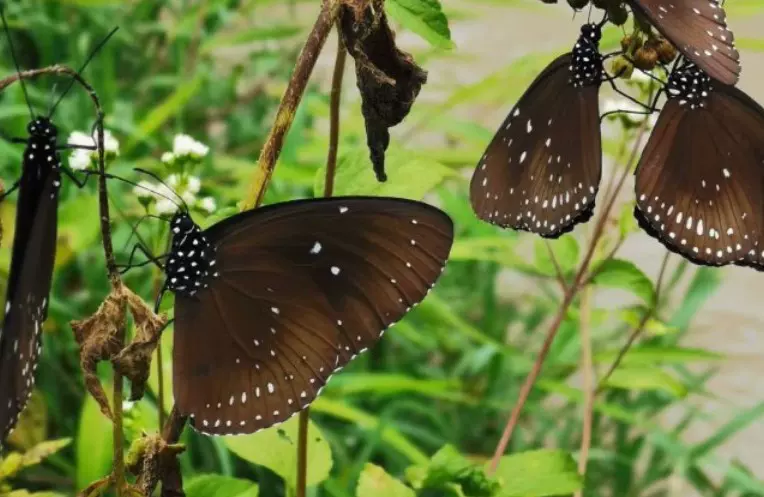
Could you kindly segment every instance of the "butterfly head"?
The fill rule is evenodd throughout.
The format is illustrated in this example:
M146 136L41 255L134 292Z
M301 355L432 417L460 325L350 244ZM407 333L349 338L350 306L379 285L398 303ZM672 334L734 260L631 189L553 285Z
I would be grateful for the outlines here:
M197 292L208 287L210 280L219 276L216 266L216 250L200 227L193 221L188 213L184 211L178 211L173 217L170 224L172 234L171 249L165 267L167 288L177 294L189 297L195 296Z
M571 75L571 83L574 87L593 86L598 86L602 83L603 65L602 56L599 51L599 44L602 34L601 27L596 24L584 24L581 29L581 34L574 47L572 52L570 69Z
M680 106L688 106L692 109L703 108L709 95L713 90L712 79L694 64L688 63L674 70L669 77L666 87L666 91L669 98L678 100Z
M56 141L58 133L56 126L51 121L49 118L40 116L41 117L37 117L28 124L27 129L30 137L45 140L52 142Z

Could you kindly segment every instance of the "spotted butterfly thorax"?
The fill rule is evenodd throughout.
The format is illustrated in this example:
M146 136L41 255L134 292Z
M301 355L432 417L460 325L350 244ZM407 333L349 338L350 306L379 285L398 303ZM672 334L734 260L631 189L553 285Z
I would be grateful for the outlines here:
M169 224L172 232L171 250L167 257L165 289L175 292L175 313L173 363L173 385L176 404L195 429L214 435L250 433L282 422L314 401L332 374L380 339L384 332L426 296L445 267L453 240L453 223L445 213L427 204L399 199L367 197L334 197L277 204L242 213L202 230L184 211L175 215Z
M473 209L480 219L502 227L529 231L547 238L555 238L569 231L578 223L587 221L592 215L601 175L602 156L598 96L604 73L602 57L599 51L602 24L586 24L581 29L581 34L572 51L559 57L546 67L516 104L495 135L477 166L471 181L470 196Z
M636 169L636 197L635 217L646 232L660 240L667 248L698 264L718 266L734 263L758 266L763 259L761 240L764 229L764 109L739 89L716 82L693 63L684 61L671 73L665 88L667 99Z
M718 0L626 0L632 9L648 19L667 39L671 41L684 56L697 65L700 69L711 77L725 84L731 85L737 83L740 73L739 54L735 47L733 34L728 28L726 22L726 13Z

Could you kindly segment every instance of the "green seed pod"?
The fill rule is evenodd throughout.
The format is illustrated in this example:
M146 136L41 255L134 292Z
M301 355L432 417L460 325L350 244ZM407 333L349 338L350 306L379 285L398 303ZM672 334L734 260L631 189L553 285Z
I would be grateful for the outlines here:
M649 71L655 68L658 60L658 56L657 51L653 48L651 48L644 46L635 50L633 60L634 66L644 71Z
M607 10L608 16L609 21L613 24L617 26L621 26L625 24L628 19L628 12L626 8L623 4L618 3L610 6Z
M610 65L610 73L617 77L625 79L629 79L633 73L634 67L631 62L624 57L620 56L613 59Z

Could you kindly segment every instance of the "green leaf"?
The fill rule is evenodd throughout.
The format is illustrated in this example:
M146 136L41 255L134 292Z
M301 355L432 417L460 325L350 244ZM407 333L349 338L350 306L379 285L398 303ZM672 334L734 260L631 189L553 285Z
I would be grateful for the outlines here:
M385 6L388 14L402 25L420 36L437 48L452 48L453 44L447 18L438 0L387 0Z
M13 476L25 468L39 464L46 458L62 449L71 443L71 439L66 438L64 439L52 440L43 442L36 445L22 454L12 452L0 461L0 481Z
M738 414L730 421L716 431L704 441L692 448L691 453L691 459L696 460L709 454L736 434L764 416L764 403L760 403Z
M674 314L670 320L669 325L677 327L681 330L686 329L697 312L711 295L715 293L721 282L721 273L715 268L698 268L679 309Z
M112 422L100 412L100 408L90 395L86 395L81 414L76 444L76 483L78 491L83 489L93 482L108 474L112 465L113 446L112 437ZM110 397L110 393L107 389L107 396Z
M626 366L616 369L611 375L606 382L607 386L629 390L644 391L663 391L673 395L679 398L683 397L687 392L685 385L663 370L657 367Z
M368 463L366 463L362 472L359 478L356 495L359 497L415 497L416 495L413 490L386 473L381 467Z
M503 489L496 493L497 497L536 497L566 495L576 492L582 488L582 482L577 470L576 462L568 452L561 450L535 450L502 457L496 472L503 484Z
M257 497L258 493L258 486L253 482L248 480L212 474L200 475L195 477L186 483L184 490L187 497Z
M298 427L298 417L294 416L289 420L278 426L270 428L248 436L230 436L223 439L226 446L236 455L249 462L267 467L283 478L289 488L295 488L296 481ZM330 446L323 436L317 425L309 421L308 434L308 464L307 485L315 485L325 480L329 475L333 462Z
M630 349L623 358L621 365L654 365L662 363L683 363L716 361L724 359L724 355L702 349L665 346L643 346ZM612 350L610 351L605 351L595 354L594 359L595 363L611 363L618 356L619 350Z
M645 303L652 304L655 297L655 292L653 284L649 278L633 263L629 261L618 259L610 259L605 261L598 267L599 271L593 280L596 285L613 288L618 288L627 290L633 293L642 299Z
M382 183L377 181L373 171L367 147L353 147L338 160L335 178L334 196L349 195L364 195L398 197L419 200L446 178L455 174L452 170L435 161L418 158L415 153L391 146L386 155L386 169L388 180ZM325 166L319 169L315 179L314 194L319 197L323 195L325 174Z

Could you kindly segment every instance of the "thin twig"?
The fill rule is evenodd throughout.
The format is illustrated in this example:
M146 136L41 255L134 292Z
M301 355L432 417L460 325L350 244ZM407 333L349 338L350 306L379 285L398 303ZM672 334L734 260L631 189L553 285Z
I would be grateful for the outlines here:
M330 97L330 129L329 142L324 189L324 197L331 197L333 193L334 181L335 176L338 151L340 119L340 106L342 86L346 57L347 52L341 36L338 32L338 43Z
M582 422L582 437L578 463L578 471L584 481L585 489L586 472L592 436L594 389L594 372L592 348L591 325L591 287L585 286L581 289L580 312L580 328L582 353L583 389L585 393L584 406L584 414ZM576 497L582 497L583 489L575 494Z
M564 293L567 289L567 286L562 269L558 262L551 244L548 240L544 240L544 243L548 251L549 257L553 264L555 271L555 275L558 282Z
M518 400L513 409L507 422L505 429L493 455L489 472L494 473L501 457L505 451L523 408L538 377L556 335L570 306L582 284L584 275L588 269L598 243L602 235L610 213L616 201L618 195L633 165L639 151L641 142L647 129L647 119L645 119L639 131L629 158L616 187L611 196L606 200L605 207L595 226L592 237L581 265L568 289L565 293L557 313L553 320L537 357L520 390Z
M628 338L626 342L619 352L616 358L600 381L594 395L598 394L604 389L609 378L621 363L623 359L637 339L644 330L649 320L654 316L658 309L660 301L659 302L661 288L670 254L667 250L664 256L659 272L656 284L655 298L652 306L643 314L641 319Z
M248 193L242 205L242 211L260 206L282 148L284 140L294 119L296 111L322 48L336 20L340 4L339 0L323 0L321 10L310 34L297 60L295 68L279 106L273 126L263 147L258 162Z

